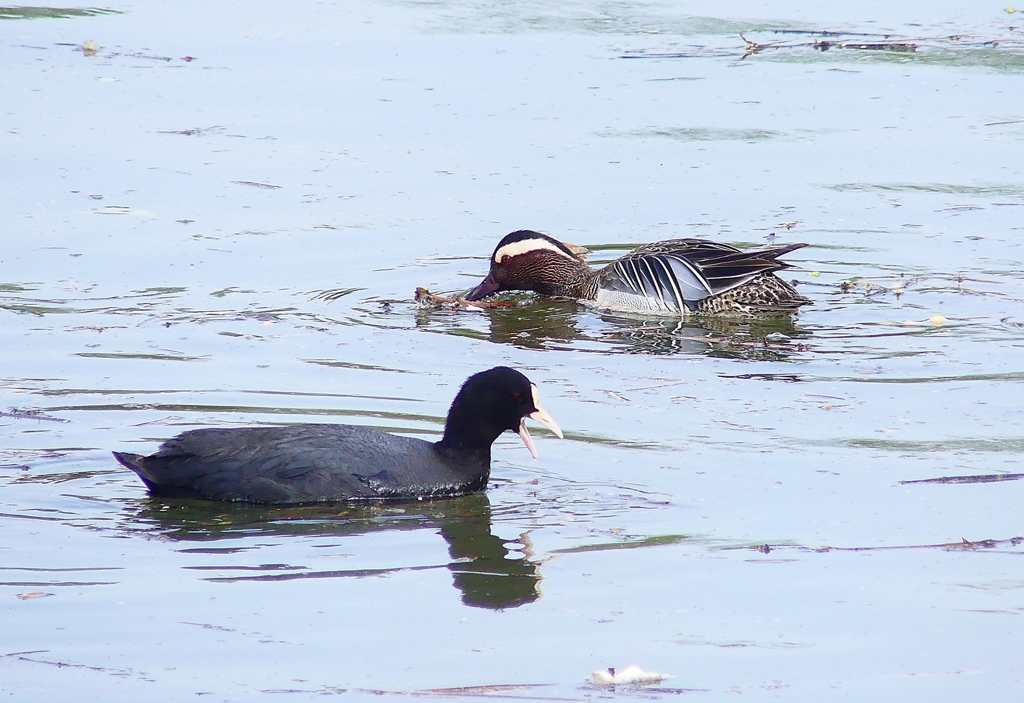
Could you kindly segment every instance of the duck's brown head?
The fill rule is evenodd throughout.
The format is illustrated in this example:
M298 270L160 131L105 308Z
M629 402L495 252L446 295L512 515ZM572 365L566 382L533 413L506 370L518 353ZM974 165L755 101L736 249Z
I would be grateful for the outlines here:
M507 290L529 290L544 295L580 297L575 289L592 273L583 258L567 245L547 235L532 230L520 230L506 235L498 244L491 257L489 275L464 297L468 300L478 300L494 293Z

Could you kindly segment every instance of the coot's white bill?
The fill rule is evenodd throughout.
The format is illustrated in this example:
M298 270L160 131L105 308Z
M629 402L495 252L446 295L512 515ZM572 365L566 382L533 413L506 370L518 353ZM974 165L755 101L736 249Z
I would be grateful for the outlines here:
M523 417L520 424L518 433L522 440L534 459L538 459L538 454L531 436L526 426L526 419L531 419L536 421L546 427L551 431L559 438L563 438L563 434L557 423L543 408L540 403L538 391L535 384L531 384L531 388L533 403L536 410L528 415Z

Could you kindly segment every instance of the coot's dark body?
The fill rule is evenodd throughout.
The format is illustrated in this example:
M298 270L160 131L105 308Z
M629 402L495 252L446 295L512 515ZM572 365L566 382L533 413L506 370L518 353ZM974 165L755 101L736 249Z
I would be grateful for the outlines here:
M468 453L452 453L422 440L388 434L358 426L319 424L303 424L298 426L192 430L165 442L157 453L147 457L114 452L119 461L135 471L155 495L269 503L302 503L323 501L325 497L395 499L461 494L485 489L490 465L490 450Z
M450 408L443 440L433 443L356 426L323 424L305 424L292 426L191 430L167 441L151 456L113 452L119 462L136 472L154 495L263 503L303 503L354 500L404 500L459 495L485 489L489 477L491 444L504 430L517 430L532 453L536 453L524 423L529 416L561 435L557 425L540 406L535 388L524 375L506 367L498 367L469 377Z

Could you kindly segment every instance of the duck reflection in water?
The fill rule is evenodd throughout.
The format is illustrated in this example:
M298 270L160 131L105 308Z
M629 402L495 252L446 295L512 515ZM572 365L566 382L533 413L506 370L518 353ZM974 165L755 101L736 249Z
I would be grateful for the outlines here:
M419 307L416 312L416 326L422 329L431 329L458 336L486 339L493 342L510 344L528 349L558 348L589 337L579 326L579 307L575 302L540 298L532 294L513 294L518 304L508 307L486 308L472 312L432 307ZM475 329L480 318L486 320L489 330L481 333Z
M254 574L248 564L243 575L206 578L215 582L258 581L284 581L313 578L363 577L415 570L448 568L465 606L504 610L533 602L539 597L539 564L524 556L512 556L517 550L492 533L491 506L485 493L442 500L411 504L369 504L322 506L269 506L196 500L147 498L123 527L126 531L155 533L173 541L206 543L203 547L186 547L179 552L226 555L247 548L235 541L295 536L345 538L385 531L437 530L448 546L450 561L443 565L398 566L389 568L315 571L302 566L266 566L266 573ZM222 573L239 567L217 565L215 570Z
M786 360L792 354L803 350L811 332L796 323L791 316L770 316L758 318L730 318L707 316L672 317L600 312L568 299L540 298L531 293L514 295L523 303L512 307L488 308L476 312L430 309L420 309L417 313L417 327L437 329L443 323L445 332L461 336L478 336L493 342L531 349L561 349L609 351L621 350L626 353L669 355L673 354L698 355L757 360ZM482 318L487 326L487 332L474 332Z
M602 313L599 317L612 327L603 332L602 337L611 344L623 347L629 353L704 355L714 357L756 360L786 361L793 353L804 351L810 332L796 324L792 318L785 316L758 318L718 318L707 316L687 318L680 320Z

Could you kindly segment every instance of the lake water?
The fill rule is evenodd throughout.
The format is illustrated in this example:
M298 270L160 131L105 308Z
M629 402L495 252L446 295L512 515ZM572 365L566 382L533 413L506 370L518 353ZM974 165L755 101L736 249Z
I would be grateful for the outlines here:
M408 696L580 700L604 699L945 701L1018 699L1024 691L1024 523L1024 431L1024 15L996 3L748 3L416 2L358 0L314 3L143 2L87 11L0 9L3 248L0 252L0 612L0 690L15 701L322 700ZM483 495L411 506L272 508L152 499L109 450L146 452L185 428L335 420L435 439L454 393L469 374L502 363L524 370L567 437L537 431L538 462L508 433L495 446L491 488ZM557 300L481 312L421 309L412 302L415 287L455 294L479 282L496 241L523 227L589 247L596 266L640 243L692 235L747 247L807 241L784 276L815 302L790 321L691 321L615 317ZM602 689L586 683L592 670L632 665L676 675L657 687Z

